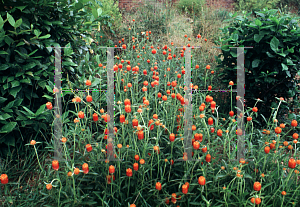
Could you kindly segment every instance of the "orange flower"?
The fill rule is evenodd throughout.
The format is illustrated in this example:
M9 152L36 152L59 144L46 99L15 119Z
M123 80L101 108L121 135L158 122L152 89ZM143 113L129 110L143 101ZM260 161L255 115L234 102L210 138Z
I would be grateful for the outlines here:
M125 108L125 112L130 113L131 111L131 106L130 105L126 105Z
M87 151L88 152L92 151L92 147L91 144L88 144L85 146Z
M207 154L205 158L206 162L211 162L211 155L209 154Z
M260 191L261 189L261 184L259 182L255 182L253 186L254 190L256 191Z
M270 151L270 147L268 146L266 146L264 150L267 155Z
M293 169L296 167L296 163L295 159L291 158L288 163L288 166Z
M86 98L87 102L92 102L92 96L90 95L89 94Z
M57 160L53 160L52 163L52 167L54 170L58 170L59 168L59 162Z
M159 192L162 188L162 187L160 182L157 182L156 184L156 188Z
M253 112L257 112L258 110L258 108L257 107L253 107L252 110Z
M8 182L8 178L7 174L1 174L0 181L1 179L1 184L7 184Z
M234 83L235 82L231 81L230 80L229 85L233 86L231 85L234 85Z
M85 163L82 165L82 169L85 175L86 174L89 172L89 168L87 163Z
M84 118L84 114L81 110L79 113L78 111L78 117L82 119Z
M207 152L207 147L205 146L202 148L202 152L205 153Z
M297 127L297 121L296 120L292 120L291 125L293 127Z
M208 118L208 125L212 125L213 124L213 120L210 116L210 118Z
M217 131L217 136L221 137L222 135L222 131L223 130L219 129Z
M198 183L203 186L204 184L205 186L206 180L204 176L200 176L198 179Z
M36 143L36 141L35 140L31 140L30 143L31 145L35 145Z
M145 160L143 159L141 159L140 162L141 165L145 164Z
M172 143L173 141L174 143L175 137L174 133L171 133L169 137L169 138Z
M200 147L200 143L197 141L196 140L193 144L193 148L196 150L198 150Z
M133 169L129 168L126 170L126 174L128 177L132 177L133 173L132 174L132 170Z
M51 190L52 189L52 185L51 184L47 184L46 187L47 190Z
M66 143L67 139L68 138L64 137L60 140L64 143Z
M138 171L138 167L139 167L138 163L134 163L133 165L133 169L136 171Z
M299 137L300 136L296 133L293 134L293 139L298 139Z
M115 172L115 167L112 165L110 165L109 168L109 172L110 174L114 174Z
M187 194L188 192L188 187L185 183L183 186L182 184L182 192L183 194Z
M210 65L208 65L207 64L206 69L210 69Z
M280 134L282 131L283 130L279 127L276 127L275 129L275 133Z
M284 196L287 194L285 193L287 192L283 191L280 193Z
M91 81L89 80L87 80L86 83L87 86L91 86Z
M255 204L259 205L261 203L261 199L260 198L256 198L255 200Z
M51 102L47 102L46 105L47 109L50 110L53 108L53 107Z

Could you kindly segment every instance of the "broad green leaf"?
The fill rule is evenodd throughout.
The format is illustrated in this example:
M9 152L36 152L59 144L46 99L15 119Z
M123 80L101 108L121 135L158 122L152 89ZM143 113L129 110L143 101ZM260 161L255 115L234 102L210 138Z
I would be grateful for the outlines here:
M256 25L260 27L262 24L262 22L258 19L256 19L255 22Z
M0 133L8 133L12 131L15 127L17 124L17 122L11 122L5 125L0 129Z
M51 93L53 93L53 89L48 85L46 85L47 90Z
M0 103L4 103L7 99L8 98L0 97Z
M14 7L21 10L22 12L23 10L24 9L28 6L17 6L19 7Z
M0 116L0 120L5 120L12 117L12 116L6 113L1 115Z
M26 72L25 74L29 75L33 77L34 76L32 72L30 71Z
M20 20L17 20L14 26L16 28L18 28L22 23L22 18L18 19Z
M271 49L275 52L277 52L279 44L279 40L274 36L271 41L270 44Z
M41 33L37 28L36 30L35 28L34 33L38 38Z
M0 72L1 70L5 70L10 67L9 66L8 64L7 64L1 64L0 67Z
M264 36L264 35L255 34L254 37L254 41L258 43L259 43Z
M11 83L12 87L11 85L12 88L16 87L20 85L20 82L16 80L12 81Z
M92 13L95 19L99 16L98 15L96 8L93 8L92 11Z
M15 21L13 17L8 13L7 12L7 17L8 21L11 25L12 26L14 27L15 25Z
M1 30L2 29L5 22L4 20L3 22L3 18L1 16L0 14L0 32Z
M44 97L51 100L54 98L48 95L44 95L41 97Z
M276 57L269 52L266 52L266 53L268 56L269 57L274 58L272 57Z
M22 83L31 84L31 80L27 77L21 80L19 81Z
M36 63L35 62L31 62L26 65L22 67L24 68L22 69L26 70L30 69L36 66Z
M102 14L102 10L103 9L99 8L97 10L98 17Z
M252 61L252 68L257 68L261 60L259 59L254 59L256 60Z
M45 111L45 108L46 104L41 105L40 107L37 111L35 115L37 116L41 114L41 113Z
M288 68L285 64L281 63L282 69L283 71L288 70Z
M10 76L12 77L8 77L7 82L10 82L14 80L14 76Z
M14 41L11 37L7 36L5 36L4 40L6 44L8 44L10 47L11 43L15 42Z
M16 99L13 106L15 106L15 107L20 105L22 103L23 99Z
M17 94L21 89L23 87L20 86L12 88L9 90L10 95L11 94L15 99Z
M70 43L69 43L65 46L64 51L64 55L66 56L70 56L75 53L73 51Z

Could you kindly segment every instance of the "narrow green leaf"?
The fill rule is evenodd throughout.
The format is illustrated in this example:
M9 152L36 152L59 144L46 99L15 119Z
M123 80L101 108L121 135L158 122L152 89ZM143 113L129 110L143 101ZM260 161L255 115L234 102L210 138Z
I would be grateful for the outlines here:
M37 39L47 39L51 37L51 35L49 34L42 36Z
M7 55L10 54L5 51L0 51L0 55Z
M34 114L31 110L24 106L22 106L30 115L34 115Z

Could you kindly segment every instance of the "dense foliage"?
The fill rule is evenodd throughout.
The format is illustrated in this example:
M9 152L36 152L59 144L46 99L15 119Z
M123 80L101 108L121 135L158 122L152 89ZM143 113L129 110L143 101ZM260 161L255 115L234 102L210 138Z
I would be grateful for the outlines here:
M271 113L271 107L275 108L275 97L278 96L285 98L293 97L296 98L297 88L297 82L294 78L296 74L300 74L299 70L300 68L300 31L297 18L291 18L288 14L280 15L277 10L270 10L266 9L256 13L256 18L249 18L250 13L239 16L233 15L231 21L230 26L223 28L219 43L221 46L222 54L219 55L219 69L223 69L220 75L224 83L228 82L237 76L237 50L230 49L229 47L235 47L252 46L254 49L245 49L245 93L246 105L251 106L256 102L253 99L259 98L265 102L260 107L260 111L265 118ZM261 126L266 124L262 116L259 119ZM221 61L220 57L224 59Z
M1 73L0 84L1 91L0 106L0 122L2 126L0 132L3 136L0 137L1 148L0 152L7 155L8 146L15 147L16 143L20 144L26 142L31 138L44 139L50 137L44 137L51 132L49 125L52 119L51 114L42 111L45 107L45 102L53 99L52 94L54 75L54 53L52 47L56 46L77 48L75 52L70 48L66 48L62 54L62 61L63 81L68 73L72 77L78 69L76 68L82 58L92 50L89 44L92 39L91 34L94 27L98 31L99 35L103 35L102 45L110 44L107 37L115 32L110 27L117 26L121 23L113 24L109 21L113 19L106 12L102 13L102 2L82 0L77 2L61 1L36 1L26 0L22 1L8 1L6 5L0 8L0 69ZM101 23L105 27L100 31Z

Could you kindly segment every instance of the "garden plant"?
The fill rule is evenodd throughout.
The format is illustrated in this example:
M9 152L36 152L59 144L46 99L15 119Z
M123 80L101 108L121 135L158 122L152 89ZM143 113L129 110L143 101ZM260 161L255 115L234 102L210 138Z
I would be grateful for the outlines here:
M85 50L84 55L77 58L74 74L66 72L61 89L52 84L46 85L47 101L41 104L38 113L51 115L51 120L62 119L62 136L56 141L51 131L52 139L43 141L32 139L25 144L26 152L30 150L32 163L21 163L16 167L25 173L29 169L27 165L36 165L35 171L30 172L33 178L28 180L25 188L20 182L21 176L11 170L10 161L0 159L0 203L4 206L124 206L132 207L141 206L189 206L262 206L284 207L289 206L299 206L300 194L299 175L300 165L298 116L292 114L284 121L278 120L278 114L281 107L289 108L286 99L280 96L275 97L276 101L270 108L270 113L266 118L266 127L260 128L253 124L258 119L263 101L260 97L252 97L253 105L239 109L236 104L243 101L243 97L239 97L233 92L237 87L235 75L232 79L227 79L225 84L230 96L229 110L224 113L220 112L225 105L221 100L216 101L214 89L219 86L217 73L223 70L195 57L199 49L190 43L195 42L202 48L209 44L209 38L197 33L197 37L184 35L182 45L175 45L173 41L168 44L161 44L155 37L152 31L137 27L136 19L131 19L127 38L120 38L114 46L114 65L111 69L106 54L106 41L96 33L88 45L90 50ZM185 113L188 102L185 98L187 88L192 89L192 133L192 137L185 137ZM108 70L114 70L114 117L108 116ZM236 149L238 136L245 138L244 157L238 160ZM62 50L70 61L79 49L70 44ZM191 56L191 85L186 85L184 79L188 69L187 56ZM114 123L114 142L109 142L108 124L112 118ZM189 143L192 147L192 160L188 159L186 151L186 139L191 139ZM58 117L57 110L57 96L62 98L62 108ZM54 158L57 141L59 141L60 159ZM241 120L245 127L243 131L237 129L237 120ZM118 161L109 159L111 151L113 156ZM238 39L233 35L228 41ZM54 129L54 122L48 126ZM271 49L277 47L271 44ZM1 55L7 55L2 51Z

